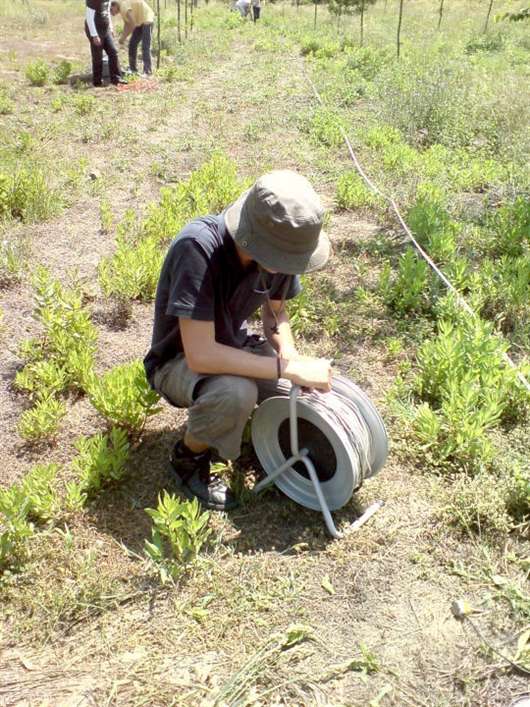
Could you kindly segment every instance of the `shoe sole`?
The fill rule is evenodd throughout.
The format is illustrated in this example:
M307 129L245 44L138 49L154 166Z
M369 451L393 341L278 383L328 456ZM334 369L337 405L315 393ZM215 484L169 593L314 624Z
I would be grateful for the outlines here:
M178 474L171 461L168 462L168 475L176 487L188 500L192 500L196 499L203 507L209 510L224 511L232 510L238 506L237 502L228 506L206 501L193 493L189 487L185 484Z

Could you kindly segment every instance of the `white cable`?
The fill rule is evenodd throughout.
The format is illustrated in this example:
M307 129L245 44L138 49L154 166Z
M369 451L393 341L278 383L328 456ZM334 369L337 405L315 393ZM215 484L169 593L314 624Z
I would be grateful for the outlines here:
M316 391L303 392L301 399L308 404L331 426L335 429L342 429L346 437L346 451L353 463L353 468L358 470L358 474L353 487L358 488L370 470L370 463L369 458L370 454L371 436L369 429L357 405L348 398L335 391L328 393L320 393Z
M390 196L383 193L379 187L375 185L365 173L357 158L350 141L343 127L339 123L338 127L348 149L351 158L358 172L373 192L380 196L390 204L399 221L405 232L419 253L443 282L450 291L454 293L457 302L468 314L480 320L480 318L431 258L414 237L410 229L404 220L394 199ZM517 378L530 393L530 384L523 374L518 370L517 366L508 355L506 352L503 352L503 358L515 371ZM306 77L312 88L314 94L321 106L325 107L324 103L313 82L306 72Z

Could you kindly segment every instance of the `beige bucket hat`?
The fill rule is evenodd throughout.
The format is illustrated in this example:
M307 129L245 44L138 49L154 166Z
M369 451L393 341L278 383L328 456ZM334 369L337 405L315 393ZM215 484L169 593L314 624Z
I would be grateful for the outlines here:
M264 175L246 192L224 212L225 224L237 244L248 252L256 262L268 270L288 274L299 274L322 268L328 259L331 251L330 241L322 229L324 210L318 196L307 179L292 170L275 170Z

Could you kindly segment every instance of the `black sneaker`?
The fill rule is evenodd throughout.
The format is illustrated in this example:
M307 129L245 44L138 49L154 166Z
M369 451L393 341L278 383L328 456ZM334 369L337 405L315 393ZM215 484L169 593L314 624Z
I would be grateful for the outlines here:
M193 454L180 440L175 446L170 456L169 474L183 494L189 499L197 498L202 505L207 508L220 511L230 510L238 505L237 501L230 490L220 478L210 473L211 452L208 450L199 454Z

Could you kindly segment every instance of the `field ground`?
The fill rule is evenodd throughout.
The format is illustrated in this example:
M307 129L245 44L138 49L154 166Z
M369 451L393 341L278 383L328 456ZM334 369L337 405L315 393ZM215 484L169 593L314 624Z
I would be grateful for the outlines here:
M56 215L33 223L7 223L2 236L19 244L29 269L0 292L2 327L0 410L0 487L18 482L34 463L57 462L66 481L77 437L106 429L103 420L84 397L69 396L67 415L53 444L28 444L16 429L29 400L12 386L22 341L37 334L31 275L40 263L64 283L79 282L98 334L96 367L99 374L118 364L142 358L150 341L153 303L134 301L124 321L114 302L103 297L97 283L97 264L114 250L116 226L129 207L142 214L164 186L186 178L219 149L234 161L241 179L250 179L274 166L299 170L313 182L331 212L328 230L335 249L329 268L320 276L348 306L347 331L304 338L305 351L335 357L337 369L353 378L375 401L388 421L393 447L387 465L335 517L344 526L375 499L384 499L385 507L358 533L335 543L327 537L319 515L296 506L276 490L247 501L234 514L212 516L213 542L191 571L175 583L162 585L142 553L152 524L144 509L154 507L165 482L165 460L185 417L166 406L149 419L141 439L131 452L126 479L106 489L87 506L34 536L27 565L3 579L0 633L0 705L33 705L447 705L506 706L529 690L528 678L491 649L516 658L518 641L530 621L528 542L523 525L508 534L472 532L449 524L445 510L453 503L452 475L441 476L411 455L397 433L387 394L412 352L389 352L388 339L407 338L412 348L420 335L412 322L405 327L377 300L356 296L372 286L380 269L374 244L386 243L389 252L401 246L401 235L389 217L366 209L357 213L335 209L336 176L350 167L346 151L317 145L304 126L315 102L298 44L271 32L270 24L234 23L221 6L199 7L192 37L178 50L178 79L155 78L155 90L143 92L30 86L23 73L28 62L42 57L51 63L65 57L81 70L89 61L79 2L42 0L30 3L31 13L4 1L0 45L0 80L16 110L0 117L6 142L0 159L31 159L63 201ZM265 5L264 14L289 23L312 23L312 9ZM451 603L465 598L478 612L463 622L452 617ZM251 456L239 463L239 473L254 476L254 462ZM111 205L112 225L102 228L101 203Z

